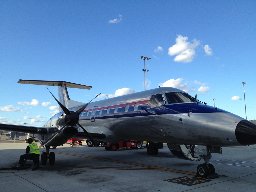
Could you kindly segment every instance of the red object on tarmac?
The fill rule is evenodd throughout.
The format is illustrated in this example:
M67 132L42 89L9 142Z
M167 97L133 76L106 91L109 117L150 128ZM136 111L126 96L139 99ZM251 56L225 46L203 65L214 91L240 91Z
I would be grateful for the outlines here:
M77 138L72 138L70 139L65 143L70 144L71 148L72 147L75 145L82 145L82 141L84 140Z
M105 149L108 151L116 151L120 149L126 150L131 149L137 149L142 148L142 143L141 141L129 140L127 141L119 141L116 143L107 142L105 146Z

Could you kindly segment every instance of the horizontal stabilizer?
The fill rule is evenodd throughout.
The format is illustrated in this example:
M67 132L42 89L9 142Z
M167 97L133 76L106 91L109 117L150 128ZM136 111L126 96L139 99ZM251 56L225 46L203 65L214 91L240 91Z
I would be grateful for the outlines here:
M29 84L40 85L55 86L66 87L73 88L86 89L90 89L93 87L91 86L90 86L79 84L63 81L53 81L37 80L24 80L20 79L18 82L18 83L23 84Z

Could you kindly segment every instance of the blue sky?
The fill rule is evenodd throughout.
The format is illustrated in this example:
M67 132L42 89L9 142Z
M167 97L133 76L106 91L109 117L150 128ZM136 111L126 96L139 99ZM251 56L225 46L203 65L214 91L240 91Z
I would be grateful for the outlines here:
M149 71L147 78L147 89L155 88L159 86L173 86L185 90L193 96L197 94L199 99L213 105L214 98L216 106L241 116L245 117L244 111L243 90L242 81L246 82L245 88L248 119L256 119L256 83L255 66L256 56L255 52L256 38L256 4L255 0L237 1L163 1L142 1L105 1L101 0L87 1L57 1L15 1L1 0L0 5L0 86L1 90L0 101L0 121L9 123L41 125L56 111L56 104L47 90L44 86L23 85L17 84L18 79L64 80L93 86L93 90L70 90L71 99L87 102L100 92L104 95L113 96L127 92L137 92L143 90L143 62L139 56L144 55L152 58L147 64ZM56 88L49 88L57 95Z

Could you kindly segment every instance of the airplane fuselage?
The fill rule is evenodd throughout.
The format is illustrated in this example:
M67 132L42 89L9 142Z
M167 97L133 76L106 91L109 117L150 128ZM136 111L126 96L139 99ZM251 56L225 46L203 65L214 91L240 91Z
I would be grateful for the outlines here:
M234 146L244 144L248 144L240 141L245 140L246 135L241 135L241 127L238 131L238 124L245 121L244 119L231 113L199 102L194 98L182 91L174 88L159 88L155 89L118 97L90 103L84 111L80 114L79 123L90 133L100 134L105 135L107 141L129 140L130 139L157 142L164 142L178 144L191 144L217 146ZM63 113L59 113L48 122L47 126L53 126L58 125L58 119ZM74 111L79 107L69 109Z

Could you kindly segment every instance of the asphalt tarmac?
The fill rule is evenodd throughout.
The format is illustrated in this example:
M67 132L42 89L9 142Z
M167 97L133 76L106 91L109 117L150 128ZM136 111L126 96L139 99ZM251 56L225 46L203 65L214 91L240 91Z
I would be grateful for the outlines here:
M46 165L35 171L31 171L32 162L28 162L26 167L22 169L17 169L16 167L20 155L25 152L26 143L6 143L0 142L0 192L21 192L77 192L88 191L97 192L101 191L108 192L135 192L139 191L145 192L152 191L156 192L163 191L181 192L192 191L201 191L244 192L251 192L256 191L256 146L235 147L223 148L223 154L213 154L211 162L215 167L217 174L215 177L204 179L195 177L197 165L202 163L175 158L169 151L167 147L159 151L159 155L154 157L148 156L145 149L112 151L107 151L103 148L90 148L86 146L80 146L70 147L68 144L54 150L56 157L56 162L54 166Z

